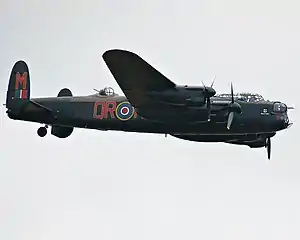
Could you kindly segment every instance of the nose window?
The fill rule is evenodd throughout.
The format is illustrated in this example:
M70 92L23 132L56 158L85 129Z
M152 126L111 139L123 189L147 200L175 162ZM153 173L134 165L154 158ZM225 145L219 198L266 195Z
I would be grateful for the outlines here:
M276 103L274 103L273 107L273 111L276 112L282 112L282 113L287 111L287 108L285 104L278 102Z

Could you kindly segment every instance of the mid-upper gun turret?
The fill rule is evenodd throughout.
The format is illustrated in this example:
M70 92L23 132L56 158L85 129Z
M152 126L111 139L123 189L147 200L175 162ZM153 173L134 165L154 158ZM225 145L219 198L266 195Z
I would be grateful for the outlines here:
M117 95L112 87L106 87L100 90L94 89L98 94L100 96L113 96Z

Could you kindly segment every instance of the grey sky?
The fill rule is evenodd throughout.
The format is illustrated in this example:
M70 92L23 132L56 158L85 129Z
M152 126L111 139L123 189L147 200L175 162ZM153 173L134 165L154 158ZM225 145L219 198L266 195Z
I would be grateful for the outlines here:
M0 239L14 240L89 239L239 239L300 239L300 194L299 157L297 151L299 126L295 125L287 131L278 133L272 141L272 160L268 162L265 150L231 145L194 143L163 136L116 132L106 132L76 129L69 139L61 140L49 135L41 140L36 133L38 124L8 120L3 107L1 113L0 144ZM232 80L236 91L252 91L261 93L266 99L283 101L289 105L299 106L300 27L299 2L290 0L276 2L267 0L243 1L232 0L188 1L139 1L135 0L123 1L100 0L77 3L69 0L61 1L0 0L0 95L4 104L9 74L15 61L23 59L28 63L31 73L31 96L55 96L61 88L68 87L76 94L90 94L93 89L109 85L121 92L101 57L102 53L109 48L121 48L134 51L178 84L200 84L203 79L209 85L213 76L217 76L215 87L218 92L228 91ZM293 121L300 117L296 110L289 114Z

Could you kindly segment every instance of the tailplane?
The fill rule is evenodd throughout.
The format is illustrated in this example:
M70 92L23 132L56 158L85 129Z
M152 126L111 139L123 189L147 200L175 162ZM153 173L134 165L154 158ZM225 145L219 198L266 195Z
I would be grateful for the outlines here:
M21 100L29 100L30 98L30 82L29 69L27 65L24 61L20 60L21 61L16 62L12 69L11 74L9 80L6 102L6 107L8 108L12 107L13 103L13 102Z

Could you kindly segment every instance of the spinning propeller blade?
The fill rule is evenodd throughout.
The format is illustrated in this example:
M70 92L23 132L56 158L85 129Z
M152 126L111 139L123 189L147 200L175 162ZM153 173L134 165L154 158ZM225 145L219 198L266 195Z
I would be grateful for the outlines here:
M211 91L213 90L211 90L214 84L214 82L216 77L215 75L211 84L210 89L208 89L206 85L205 85L203 81L201 81L204 88L204 92L211 94L211 95L209 95L204 97L204 103L206 103L206 106L208 110L208 121L210 121L211 113L211 102L210 98L214 93L212 94Z
M232 81L231 83L231 102L234 103L234 99L233 86Z
M227 129L230 130L232 123L233 122L235 113L237 113L241 114L241 108L240 104L234 101L233 85L231 82L231 102L228 107L229 111L227 123Z
M201 81L205 91L207 91L207 88L203 81Z
M211 86L212 87L213 87L216 77L217 76L214 76Z
M228 116L227 127L228 131L229 130L232 124L234 116L234 112L230 112Z
M271 141L270 137L266 139L266 146L267 150L268 158L270 161L271 153Z
M230 129L233 121L234 116L234 112L232 111L230 111L228 116L227 127L228 131ZM233 86L231 81L231 104L235 103L234 102L234 99Z

